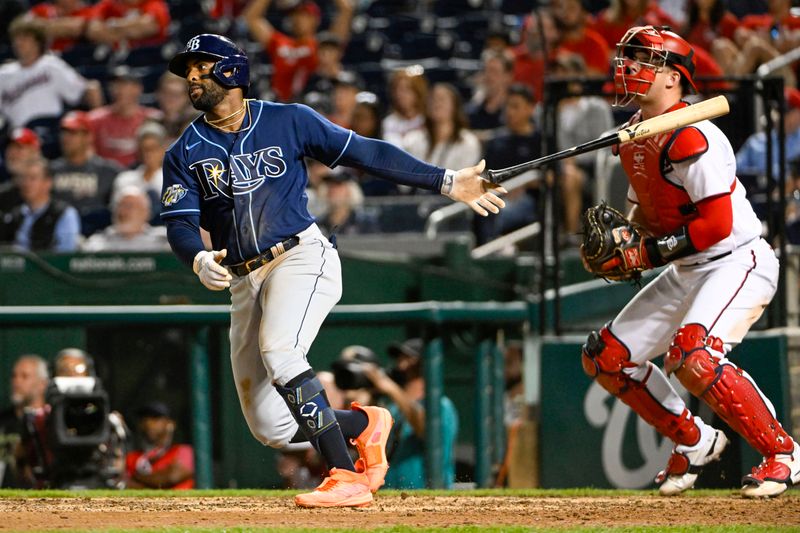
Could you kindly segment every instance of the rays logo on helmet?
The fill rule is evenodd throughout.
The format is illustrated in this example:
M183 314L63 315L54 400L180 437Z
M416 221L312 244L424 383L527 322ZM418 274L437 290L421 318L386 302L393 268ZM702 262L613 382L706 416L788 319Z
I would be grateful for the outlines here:
M177 204L181 199L185 197L188 192L186 188L179 184L175 184L167 188L164 192L162 198L162 202L163 206L168 207Z

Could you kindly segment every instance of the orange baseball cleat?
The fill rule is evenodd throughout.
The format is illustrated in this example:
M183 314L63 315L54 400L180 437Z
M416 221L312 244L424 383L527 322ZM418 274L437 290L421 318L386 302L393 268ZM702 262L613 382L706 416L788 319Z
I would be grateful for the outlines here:
M368 416L368 426L357 438L351 439L351 443L356 446L361 461L363 460L371 492L375 493L383 484L389 465L386 453L386 446L392 426L394 422L391 415L387 409L379 407L367 406L362 406L355 402L350 405L353 410L360 410Z

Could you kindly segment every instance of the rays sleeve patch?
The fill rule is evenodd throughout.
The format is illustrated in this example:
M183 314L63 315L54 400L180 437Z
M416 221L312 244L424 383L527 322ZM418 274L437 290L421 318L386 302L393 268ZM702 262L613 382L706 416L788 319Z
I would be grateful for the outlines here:
M175 184L168 187L164 192L162 198L162 203L164 207L169 207L176 204L185 197L188 192L186 188L179 184Z

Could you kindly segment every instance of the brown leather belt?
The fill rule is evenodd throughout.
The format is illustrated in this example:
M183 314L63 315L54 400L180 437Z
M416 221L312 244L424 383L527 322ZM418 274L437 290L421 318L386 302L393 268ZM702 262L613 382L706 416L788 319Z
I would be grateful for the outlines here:
M276 258L299 244L300 240L298 236L293 236L286 240L276 244L271 247L265 252L251 259L236 265L232 265L228 267L231 272L238 276L244 276L270 262Z

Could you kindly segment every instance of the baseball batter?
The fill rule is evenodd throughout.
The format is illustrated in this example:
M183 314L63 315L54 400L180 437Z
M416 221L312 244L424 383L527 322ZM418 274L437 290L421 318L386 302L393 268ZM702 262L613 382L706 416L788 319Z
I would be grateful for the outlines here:
M385 447L393 419L385 409L354 404L352 410L333 411L306 355L326 316L340 298L342 291L340 260L334 247L321 233L307 209L305 157L310 157L332 167L343 163L399 183L438 191L455 200L465 202L480 215L498 212L505 204L497 194L506 191L479 177L484 163L454 172L423 163L387 143L363 137L334 125L307 107L245 99L249 84L249 64L245 53L230 40L220 35L203 34L193 37L168 65L172 72L186 79L193 106L205 113L189 125L165 156L162 204L169 240L175 254L194 270L203 285L212 290L231 289L231 361L241 407L252 434L263 444L279 448L290 442L309 440L329 465L329 475L315 491L296 496L296 504L306 507L361 506L370 504L388 469ZM206 252L200 237L200 227L210 232L213 250ZM345 437L357 447L360 457L354 464L348 452Z
M642 225L650 236L624 250L621 259L606 267L627 270L669 265L655 280L644 288L608 325L590 335L581 353L584 370L676 445L666 467L656 478L662 495L675 495L692 487L702 466L719 458L728 441L725 434L690 413L665 376L650 360L666 352L664 365L667 375L674 373L687 390L707 403L713 411L765 458L743 481L742 494L747 497L775 497L800 480L800 448L776 421L774 408L748 374L725 357L742 339L776 292L779 264L769 244L760 237L761 227L736 176L735 158L729 141L715 125L705 120L693 126L619 146L618 153L630 183L628 200L634 205L628 218ZM631 28L617 46L615 61L616 105L638 104L640 110L631 120L630 124L688 105L680 99L685 92L697 91L692 78L695 64L693 48L683 39L670 31L647 26Z

